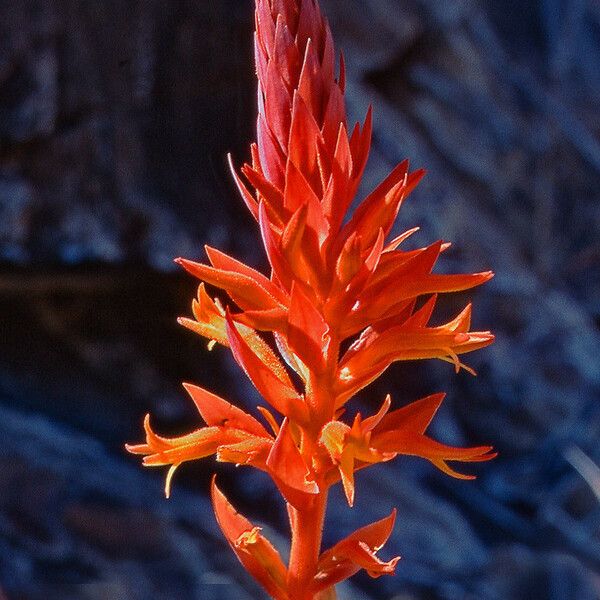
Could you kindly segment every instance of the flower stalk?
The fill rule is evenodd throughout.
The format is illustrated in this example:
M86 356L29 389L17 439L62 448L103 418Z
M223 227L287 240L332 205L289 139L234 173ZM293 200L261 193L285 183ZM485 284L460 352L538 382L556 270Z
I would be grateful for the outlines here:
M201 282L192 307L193 318L180 318L180 323L215 344L228 348L266 403L253 415L208 391L191 384L184 384L205 425L176 439L158 436L145 418L146 442L126 447L148 466L168 466L167 496L175 470L184 462L215 455L218 461L254 467L270 476L287 505L292 535L288 565L255 525L237 512L213 481L211 495L217 522L241 563L275 600L335 600L335 585L364 568L371 577L393 574L399 557L385 561L376 556L391 534L396 513L357 530L324 552L321 547L329 487L341 482L349 507L355 503L355 472L403 454L424 458L450 476L471 480L448 463L486 461L496 456L490 447L456 448L433 440L425 433L445 395L435 394L393 410L389 395L375 414L363 418L359 412L351 422L343 418L347 402L399 360L439 359L472 372L458 357L492 343L491 332L470 330L471 304L452 320L440 326L429 326L438 294L470 289L491 279L491 272L462 275L434 274L434 264L448 245L441 241L408 251L402 245L418 228L390 237L401 204L424 176L423 170L411 171L405 160L350 212L371 149L372 115L370 108L363 123L348 129L344 102L345 68L342 56L338 68L330 29L315 0L256 0L255 60L258 79L257 142L250 147L251 160L238 171L230 160L233 178L245 204L257 222L271 269L267 276L213 248L207 247L208 264L177 258L178 263ZM212 298L205 284L221 289L229 299Z

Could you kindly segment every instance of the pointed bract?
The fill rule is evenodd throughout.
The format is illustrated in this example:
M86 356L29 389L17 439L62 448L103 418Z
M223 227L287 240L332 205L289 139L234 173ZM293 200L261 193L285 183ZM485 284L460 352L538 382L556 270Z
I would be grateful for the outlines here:
M236 511L216 485L214 476L211 487L211 495L213 507L219 526L235 554L246 569L264 588L275 600L288 600L286 580L287 580L287 570L278 552L273 546L260 532L260 528L255 527L244 517Z
M387 562L382 561L376 556L376 552L383 546L389 537L394 525L396 512L394 509L389 516L379 521L358 530L344 539L322 554L319 559L318 570L315 580L315 587L317 591L327 588L353 575L361 569L365 569L371 577L378 577L384 574L393 574L400 557L396 557Z

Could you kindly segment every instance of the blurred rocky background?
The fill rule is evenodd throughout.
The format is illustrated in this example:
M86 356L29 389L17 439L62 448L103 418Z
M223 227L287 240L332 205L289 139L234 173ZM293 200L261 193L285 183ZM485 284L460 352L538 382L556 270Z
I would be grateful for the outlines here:
M210 474L216 467L222 485L248 515L264 524L275 539L286 539L285 514L270 483L260 475L205 463L179 469L172 500L162 498L162 473L145 471L123 451L123 442L140 440L142 415L152 411L158 431L172 434L188 430L198 421L178 382L192 380L250 406L257 398L225 351L207 352L203 341L175 324L177 315L188 314L196 283L173 267L173 256L203 257L203 243L215 244L258 267L265 267L257 231L230 182L224 157L230 150L238 162L245 159L253 133L255 95L251 45L253 18L251 0L2 0L0 4L0 594L1 600L139 600L246 599L263 597L238 566L217 531L206 495ZM496 279L475 293L475 327L496 331L496 344L467 358L480 376L455 375L448 364L400 364L362 395L364 405L376 406L389 390L399 405L434 391L449 391L432 431L448 443L492 443L500 458L477 467L477 482L450 480L422 461L406 458L359 473L357 507L348 510L337 490L331 505L326 543L399 507L396 530L382 556L402 553L396 578L357 577L340 593L342 599L447 600L592 600L600 597L600 8L597 0L322 0L339 47L345 51L349 71L348 104L353 119L361 118L370 102L375 106L374 146L364 189L406 156L430 173L401 211L399 228L422 226L416 244L443 238L455 243L440 262L447 271L496 270ZM463 306L469 295L445 299L447 315Z

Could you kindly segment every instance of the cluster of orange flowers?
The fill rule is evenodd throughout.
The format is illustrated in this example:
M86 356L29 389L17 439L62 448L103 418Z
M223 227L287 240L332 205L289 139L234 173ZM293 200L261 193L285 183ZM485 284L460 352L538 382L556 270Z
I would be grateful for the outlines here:
M180 265L203 282L193 303L193 317L179 322L214 343L227 347L270 407L258 406L265 423L199 386L185 385L206 426L175 439L157 436L145 418L146 443L127 447L130 452L144 455L145 466L170 466L166 487L168 496L172 474L184 462L215 454L218 461L254 466L270 475L288 504L291 529L290 559L287 565L258 528L236 512L213 482L212 498L218 523L240 561L274 599L307 600L334 596L334 584L365 568L371 576L393 573L398 558L383 562L376 554L390 535L395 514L357 531L322 553L321 540L328 489L341 480L349 505L355 496L354 472L402 454L423 457L451 476L467 478L449 466L448 461L486 461L494 456L490 447L458 448L438 443L425 433L445 395L436 394L390 412L391 400L388 395L377 414L364 418L359 413L350 425L342 419L346 402L398 360L437 358L464 368L458 356L492 343L490 332L470 332L470 305L444 326L428 326L439 293L469 289L491 279L491 272L462 275L432 274L434 264L447 245L439 241L418 250L401 250L402 243L418 229L412 229L393 239L388 238L402 202L421 180L424 171L409 172L408 162L403 162L347 216L367 162L373 128L370 109L363 124L347 129L344 98L345 77L343 56L336 76L336 59L330 29L315 0L257 0L255 45L259 92L257 142L251 146L251 162L232 172L244 202L258 223L271 268L270 278L214 248L206 248L210 265L178 258ZM227 292L230 302L225 306L208 294L205 283ZM265 339L265 332L275 342L278 352Z

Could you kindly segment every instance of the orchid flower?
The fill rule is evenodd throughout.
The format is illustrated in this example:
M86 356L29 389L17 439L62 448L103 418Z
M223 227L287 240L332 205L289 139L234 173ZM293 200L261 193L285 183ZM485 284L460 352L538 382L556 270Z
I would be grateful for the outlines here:
M472 372L459 356L491 344L494 335L487 331L471 331L471 304L445 325L429 326L438 294L467 290L490 280L492 272L468 274L433 274L435 263L449 244L439 241L415 250L405 250L402 245L418 228L389 239L401 205L423 177L424 170L410 171L408 161L402 162L351 211L369 154L372 131L372 110L367 112L364 122L348 128L344 98L346 81L343 55L338 68L330 29L315 0L256 0L255 62L258 79L257 142L250 147L251 160L238 170L230 159L231 171L242 199L258 225L271 270L267 276L214 248L206 247L207 263L176 259L181 266L201 281L192 309L193 318L181 318L180 323L215 344L227 347L267 405L256 407L265 423L216 395L193 385L185 384L204 424L189 434L171 439L157 435L145 418L146 443L128 446L130 452L143 455L146 466L169 466L165 493L169 495L173 473L182 463L215 454L218 461L251 466L268 473L288 505L292 543L287 564L258 528L237 512L212 480L212 500L218 523L238 559L273 598L283 600L335 599L335 584L363 569L373 577L394 573L398 557L385 561L376 555L392 532L396 513L356 531L327 550L320 549L329 488L341 481L349 506L355 502L355 471L403 455L421 457L452 477L473 478L455 470L449 463L486 461L496 456L491 447L457 448L433 440L425 433L445 395L436 394L391 411L392 399L388 395L377 414L348 423L342 418L347 403L395 362L435 358ZM210 296L205 284L224 292L220 299Z

